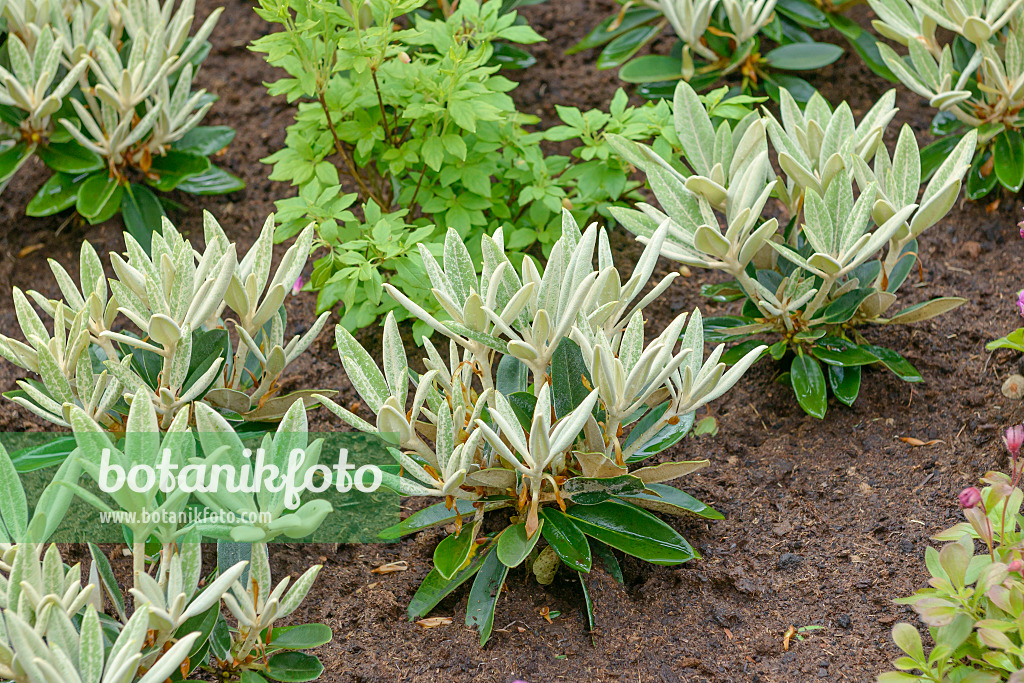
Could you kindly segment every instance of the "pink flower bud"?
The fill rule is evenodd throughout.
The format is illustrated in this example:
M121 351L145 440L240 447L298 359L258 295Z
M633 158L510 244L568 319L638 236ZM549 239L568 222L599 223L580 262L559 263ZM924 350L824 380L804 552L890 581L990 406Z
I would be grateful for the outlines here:
M1024 568L1024 563L1019 559L1013 559L1007 566L1007 571L1014 573L1020 573Z
M963 490L959 495L959 501L962 508L967 509L971 509L977 506L981 501L982 496L980 491L975 487L970 487Z
M402 51L398 56L400 61L405 64L410 64L411 60L410 56L406 52ZM1022 237L1024 237L1024 227L1022 227ZM1024 224L1024 222L1021 223Z
M292 294L295 295L299 294L306 282L306 280L300 275L293 284L292 289Z
M1024 444L1024 425L1014 425L1006 430L1003 436L1004 442L1008 450L1014 458L1018 457L1021 449Z
M1018 293L1018 298L1016 302L1016 305L1020 314L1024 317L1024 290Z

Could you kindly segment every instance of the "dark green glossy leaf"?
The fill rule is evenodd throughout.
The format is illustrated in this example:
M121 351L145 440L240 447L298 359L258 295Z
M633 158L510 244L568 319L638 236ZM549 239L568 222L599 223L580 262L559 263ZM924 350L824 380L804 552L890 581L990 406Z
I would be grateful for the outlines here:
M852 318L861 304L874 290L866 287L849 291L837 298L815 314L813 321L817 324L838 324L846 322Z
M442 539L435 548L433 555L434 568L444 579L451 579L466 563L474 549L475 525L463 525L459 534L451 534Z
M798 402L805 412L820 419L824 417L827 407L825 378L820 364L811 356L804 354L799 354L794 358L790 371L790 380L797 398Z
M763 59L771 68L785 70L811 70L820 68L832 63L842 56L843 48L831 44L814 42L816 43L795 43L778 47L765 54Z
M162 230L162 224L161 220L166 214L160 201L153 192L143 185L132 183L122 197L121 207L123 220L128 231L148 253L150 248L153 233Z
M11 459L18 473L26 473L53 466L63 463L77 446L74 436L59 436L43 444L18 450L10 453ZM8 398L14 392L8 392L3 395Z
M617 500L611 500L595 505L572 505L567 513L585 534L625 553L655 564L671 565L685 562L698 556L687 541L673 529L658 518L639 507Z
M605 19L581 40L567 50L565 54L571 54L596 47L607 43L639 26L659 19L663 16L661 12L653 9L633 7L622 13L622 21L618 23L614 29L609 30L613 23L617 21L619 14L615 13Z
M146 180L159 191L166 192L174 189L188 177L198 175L208 171L211 167L209 160L204 156L183 151L170 150L164 155L154 157Z
M1005 130L995 137L993 148L994 158L994 171L1002 185L1013 192L1018 192L1024 184L1024 137L1019 130Z
M809 28L818 29L823 29L828 28L829 24L825 13L815 6L810 3L799 0L778 0L776 7L776 11L798 23Z
M627 458L627 463L634 463L661 452L678 443L690 430L694 421L693 412L683 415L676 424L666 424L652 437L648 438L634 453ZM643 436L656 422L655 413L658 419L664 414L667 404L661 404L634 426L622 448L627 449L637 440Z
M685 492L671 485L656 483L658 484L648 484L644 492L621 497L626 501L652 511L678 515L685 511L707 519L725 519L721 513Z
M497 542L496 554L498 558L506 567L511 568L518 566L527 558L541 537L545 521L541 520L539 529L535 530L532 536L527 537L526 523L522 522L508 527L500 535Z
M446 579L433 569L426 576L411 600L407 610L409 621L419 619L427 614L441 601L469 579L474 576L488 556L494 555L493 545L475 556L468 567L459 571L450 579Z
M886 367L904 381L909 382L922 382L923 378L913 365L895 351L883 347L871 345L862 345L862 348L874 354L882 363Z
M471 501L456 499L454 509L448 510L443 502L432 505L411 515L397 524L380 531L377 536L383 540L395 540L403 536L437 526L454 522L457 516L470 516L476 513Z
M867 365L878 362L877 357L848 340L837 337L822 337L811 349L811 353L817 358L823 362L830 365L848 367Z
M507 396L512 409L524 430L529 431L531 428L533 415L537 400L535 396L524 391L520 391Z
M918 243L916 239L913 240L904 247L896 263L888 276L886 291L894 294L899 288L903 284L917 262Z
M628 83L649 83L663 81L678 80L682 78L682 65L680 59L661 55L645 55L631 61L623 66L619 72L619 78Z
M873 33L865 30L853 20L845 16L835 13L827 13L828 22L842 34L872 72L894 83L899 81L884 61L878 48L878 40Z
M946 136L951 136L963 129L964 125L951 111L939 111L933 118L930 127L931 134L937 138L942 138Z
M845 367L829 365L828 370L829 383L833 393L839 401L848 406L852 406L859 393L862 372L860 366Z
M737 335L730 333L729 329L752 324L754 321L747 317L735 316L717 316L704 319L705 340L708 342L724 342L742 338L746 336L745 334Z
M508 572L508 567L499 560L497 552L488 552L477 573L470 591L465 622L467 626L477 629L480 635L480 642L481 646L485 645L491 634L493 626L494 615L500 593Z
M737 281L724 282L726 283L708 284L702 285L701 290L702 295L718 302L729 302L738 300L744 298L745 296Z
M239 683L266 683L266 679L258 673L254 671L246 669L243 669L240 674Z
M273 647L285 649L311 649L327 643L332 639L332 630L328 625L317 623L308 623L299 625L274 628L271 634L270 643Z
M762 342L753 339L749 339L731 347L721 355L720 362L728 365L732 365L738 362L748 353L762 344ZM767 354L767 349L761 356Z
M202 613L191 617L181 624L175 632L175 637L180 638L195 632L201 633L190 651L190 659L195 658L203 647L207 645L207 641L218 619L220 608L220 604L215 604Z
M241 190L245 188L245 183L241 179L218 166L211 164L207 170L197 174L186 177L177 183L177 190L196 195L215 195L224 194Z
M104 163L101 157L74 140L61 143L51 143L39 146L36 151L37 156L52 170L75 175L99 170L104 168Z
M0 183L8 180L16 172L32 153L33 149L22 141L0 152Z
M524 392L528 389L529 375L529 370L523 362L511 355L503 355L499 362L496 374L495 391L507 397L516 392Z
M987 169L987 175L982 174L983 168L992 156L992 152L987 149L977 153L968 172L965 186L967 197L972 200L978 200L990 193L997 183L998 178L991 166Z
M592 565L592 558L590 546L585 535L566 514L553 507L545 507L540 510L540 517L545 521L541 529L544 538L563 562L570 567L580 572L589 572Z
M116 179L108 177L106 173L101 171L88 176L81 184L75 207L81 215L90 219L97 217L104 213L108 204L119 203L123 189Z
M595 630L595 615L594 604L590 595L590 593L586 585L585 576L584 572L578 572L578 575L584 598L584 607L587 619L588 629L591 632Z
M235 137L235 130L228 126L198 126L188 131L181 139L172 144L172 149L181 152L185 152L202 156L207 156L217 153L229 145Z
M642 48L659 34L662 29L658 24L653 25L643 25L620 35L610 42L599 54L595 64L596 68L603 70L619 67L631 58Z
M572 477L565 482L562 487L562 494L576 503L584 505L593 505L607 500L614 496L635 494L644 491L644 482L637 477L627 474L619 476L606 478L586 477Z
M230 370L231 352L230 338L226 330L221 328L206 330L198 330L192 333L192 352L190 364L185 381L182 386L182 392L187 391L213 364L219 358L224 358L225 362L221 369Z
M552 357L551 363L552 387L552 402L556 418L560 419L569 413L582 403L591 392L594 383L585 363L579 346L567 337L561 340Z
M779 101L779 88L785 88L799 104L806 104L815 93L816 89L804 79L788 73L779 72L770 74L764 82L764 89L774 101Z
M209 639L210 649L212 654L222 660L228 660L230 656L231 634L228 626L223 614L219 614L215 625Z
M75 205L81 183L87 175L82 174L74 175L57 172L53 174L39 190L29 203L26 209L26 214L35 217L49 216L65 210Z
M537 60L533 55L518 46L503 42L492 43L493 51L491 58L491 64L497 65L506 69L525 69L534 65Z
M270 657L268 665L264 674L271 679L288 683L299 683L316 680L324 672L324 667L317 657L305 653L290 651L284 651Z

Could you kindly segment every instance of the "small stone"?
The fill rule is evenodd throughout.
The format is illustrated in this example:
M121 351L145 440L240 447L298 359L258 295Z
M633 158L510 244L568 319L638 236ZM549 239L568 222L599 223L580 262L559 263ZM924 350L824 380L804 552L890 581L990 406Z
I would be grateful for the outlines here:
M803 562L803 557L794 553L787 552L780 555L778 562L778 566L783 569L793 568Z
M981 245L975 241L965 241L962 246L962 252L973 260L977 260L980 255L981 251Z
M1019 399L1024 398L1024 376L1017 374L1013 374L1008 377L1003 384L1001 390L1004 396L1011 399Z
M846 629L850 629L852 626L852 622L850 616L847 614L841 614L837 619L837 623L841 628Z
M904 539L899 542L898 547L901 552L905 554L912 554L914 550L914 545L912 541L908 539Z

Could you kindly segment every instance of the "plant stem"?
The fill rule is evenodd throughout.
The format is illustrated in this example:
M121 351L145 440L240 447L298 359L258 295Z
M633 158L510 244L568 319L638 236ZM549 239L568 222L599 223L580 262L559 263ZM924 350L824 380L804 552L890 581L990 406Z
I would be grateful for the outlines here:
M381 114L385 135L385 139L394 147L394 141L392 138L391 131L388 120L382 97L382 94L376 74L376 68L371 68L371 74Z
M347 148L341 141L338 135L325 99L322 91L317 94L319 103L324 112L328 128L332 136L336 151L342 159L348 169L348 175L353 178L360 188L366 198L372 199L384 209L386 203L367 185L365 181L359 173Z

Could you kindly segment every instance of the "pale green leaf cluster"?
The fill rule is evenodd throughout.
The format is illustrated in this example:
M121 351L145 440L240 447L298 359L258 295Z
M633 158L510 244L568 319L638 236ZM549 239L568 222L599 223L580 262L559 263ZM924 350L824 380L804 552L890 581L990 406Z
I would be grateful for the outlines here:
M518 272L506 258L501 230L483 239L483 273L478 277L463 242L453 230L448 235L441 264L422 250L434 295L451 318L442 320L428 314L392 287L391 296L450 341L447 360L428 339L422 376L410 370L396 323L389 317L384 326L383 371L342 326L337 328L339 355L355 388L377 419L373 425L325 398L320 398L328 408L358 430L379 434L399 448L391 450L406 476L384 473L385 484L402 494L477 500L488 491L516 490L522 480L522 499L530 498L534 519L537 505L559 495L560 480L574 455L589 454L587 470L615 469L657 435L689 425L693 411L729 390L765 347L755 348L729 370L719 360L724 349L721 345L704 361L704 340L700 314L678 316L658 337L645 345L643 308L664 291L676 274L669 275L645 294L669 226L659 229L623 285L605 232L594 225L582 233L566 211L561 235L543 271L527 256ZM621 429L655 406L641 433L633 434L624 448ZM528 417L517 413L529 385L534 386ZM571 366L572 347L580 365ZM410 404L410 381L415 387Z
M688 66L692 72L694 54L707 61L717 63L721 58L703 39L716 9L721 5L726 15L737 46L743 46L773 19L777 0L645 0L646 4L663 13L683 45L683 57L684 71ZM733 59L721 73L727 74L739 68L743 63L743 59Z
M116 624L120 631L111 649L107 649L101 619L103 599L94 568L89 581L83 587L80 563L67 569L55 544L49 546L40 560L41 543L25 543L5 547L4 557L11 563L0 566L0 676L18 683L160 683L179 671L201 634L196 632L171 637L187 619L203 613L218 604L225 591L246 566L242 561L196 595L201 573L200 544L184 543L179 550L165 545L155 579L144 571L136 576L135 613L121 625L104 616L109 626Z
M613 215L644 242L653 243L659 231L667 227L667 235L660 247L660 254L692 266L721 270L731 274L765 317L790 330L795 313L809 320L830 303L855 288L874 287L878 295L864 300L858 317L867 320L879 319L896 298L884 285L905 248L949 211L958 195L975 146L976 133L967 134L933 175L920 199L921 155L911 128L904 126L892 159L881 140L895 113L893 91L886 94L857 123L845 101L834 110L817 93L802 112L789 94L782 90L780 122L773 115L752 113L733 127L727 120L715 128L699 98L687 83L678 85L674 103L675 121L689 175L643 145L613 138L612 144L644 170L661 208L639 204L638 210L611 208ZM769 284L749 275L748 265L770 270L777 266L778 254L797 267ZM766 204L771 196L780 199L789 210L789 225L782 231L776 218L767 216ZM886 249L881 269L857 269ZM769 150L769 139L785 178L776 177Z
M155 406L160 429L168 429L178 412L199 400L247 419L280 419L293 400L308 399L309 392L276 397L278 382L286 366L306 350L325 325L329 313L322 314L306 333L285 342L282 304L305 265L313 234L312 228L305 229L272 273L273 217L269 218L250 251L239 262L235 249L214 217L204 214L205 251L199 254L165 217L161 234L154 234L150 255L126 232L127 259L113 252L109 258L116 277L107 280L98 256L87 242L82 244L79 284L58 263L49 261L63 298L53 301L35 292L13 291L15 308L25 342L0 335L0 355L22 368L38 374L43 383L19 381L25 395L12 399L42 418L62 426L69 426L73 406L106 428L122 418L112 408L121 397L146 395ZM225 317L232 321L239 340L233 352L206 358L210 348L193 349L202 335L225 327ZM140 375L139 356L160 365L156 377ZM50 332L28 299L54 320ZM121 315L137 329L123 328Z
M265 543L254 543L252 547L252 562L247 586L237 580L223 597L224 604L237 621L237 630L232 631L231 653L236 659L244 661L254 649L262 633L272 628L275 622L288 616L299 607L311 588L322 566L315 565L306 570L293 584L290 577L286 577L273 587L269 562L268 548Z
M197 56L216 24L222 9L215 9L190 38L194 17L195 0L185 0L175 9L175 0L110 0L71 3L67 0L8 0L1 15L7 22L12 71L0 69L0 103L12 106L28 114L20 125L22 138L34 145L54 131L50 119L63 105L72 108L76 118L61 117L60 122L67 133L87 149L104 158L112 167L130 163L146 168L153 157L164 155L171 145L199 123L214 101L204 90L192 91ZM80 86L82 100L67 97L75 86ZM128 44L125 60L118 51Z
M1024 35L1021 25L1022 0L868 0L878 18L871 23L880 34L908 48L908 54L903 58L887 45L879 42L879 50L885 62L900 81L913 92L929 100L932 107L951 114L964 123L973 127L997 124L983 131L979 143L983 144L1006 127L1019 128L1019 112L1024 104ZM966 63L960 64L950 42L944 41L948 35L961 36L974 48Z

